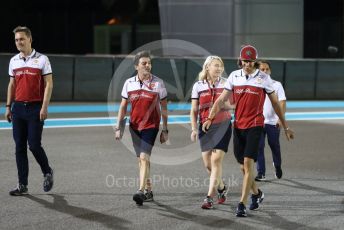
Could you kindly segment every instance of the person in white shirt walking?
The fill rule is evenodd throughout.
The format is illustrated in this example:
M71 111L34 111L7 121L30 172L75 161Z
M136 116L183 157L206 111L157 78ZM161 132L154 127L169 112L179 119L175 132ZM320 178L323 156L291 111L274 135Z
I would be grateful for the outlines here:
M255 179L257 181L266 181L265 174L266 170L265 163L264 149L265 147L265 139L267 136L268 143L270 147L272 154L273 163L275 168L275 177L279 179L282 177L281 160L281 154L279 136L280 138L280 129L281 125L279 119L272 106L270 99L267 96L265 99L263 111L264 118L264 126L263 133L260 140L259 149L257 160L257 175ZM286 99L285 92L281 83L273 79L273 88L278 98L279 103L282 111L285 116L286 109ZM269 62L265 61L259 61L259 70L271 75L271 66Z

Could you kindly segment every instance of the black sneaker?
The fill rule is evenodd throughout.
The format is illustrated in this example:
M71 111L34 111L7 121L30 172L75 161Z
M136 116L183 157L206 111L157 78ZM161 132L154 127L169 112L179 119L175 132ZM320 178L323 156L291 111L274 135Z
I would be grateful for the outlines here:
M239 217L247 217L246 207L245 206L243 202L240 202L237 207L236 212L236 216Z
M281 167L282 166L276 166L275 169L275 177L279 179L281 179L283 174Z
M27 186L22 184L18 184L17 187L9 192L9 195L14 196L19 196L26 195L28 194L28 190Z
M153 198L153 192L151 191L147 191L149 190L145 189L144 194L145 198L144 196L144 202L147 202L155 200Z
M51 168L51 173L48 173L44 175L43 189L45 192L49 192L52 188L54 183L53 175L53 171Z
M258 194L252 194L251 197L251 203L249 209L252 210L257 210L259 208L259 204L262 203L262 202L264 198L264 194L259 188L258 190Z
M257 173L259 174L255 177L255 181L266 181L265 175L260 173Z
M144 192L140 190L138 190L133 196L133 200L135 201L137 205L141 206L142 205L145 198Z

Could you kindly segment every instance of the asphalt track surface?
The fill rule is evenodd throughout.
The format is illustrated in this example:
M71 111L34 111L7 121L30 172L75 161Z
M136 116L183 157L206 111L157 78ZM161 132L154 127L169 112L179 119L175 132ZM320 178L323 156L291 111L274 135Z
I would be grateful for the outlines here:
M154 202L145 203L138 208L131 198L137 188L138 167L136 158L133 154L128 129L122 142L114 142L112 127L48 128L44 130L43 144L55 173L55 186L51 192L44 193L42 187L43 178L39 166L29 151L30 172L29 179L29 195L21 197L10 197L7 192L16 185L16 170L12 132L8 129L0 130L0 176L0 229L295 229L344 229L344 120L319 120L289 121L290 126L296 131L296 139L290 142L281 136L283 178L279 180L274 178L274 174L270 151L266 147L267 182L259 182L260 187L265 193L265 199L258 211L248 211L248 218L237 218L234 213L240 197L242 176L232 152L233 146L232 141L223 163L223 178L230 187L227 202L223 205L215 205L214 210L202 210L200 207L208 189L208 177L201 160L200 149L197 142L193 144L189 141L190 127L186 124L174 124L169 126L170 145L156 144L152 154L151 176L153 180ZM316 108L307 111L338 111L344 108ZM80 114L70 114L66 117L85 116ZM62 117L66 114L56 115L50 117ZM297 108L292 111L303 110Z

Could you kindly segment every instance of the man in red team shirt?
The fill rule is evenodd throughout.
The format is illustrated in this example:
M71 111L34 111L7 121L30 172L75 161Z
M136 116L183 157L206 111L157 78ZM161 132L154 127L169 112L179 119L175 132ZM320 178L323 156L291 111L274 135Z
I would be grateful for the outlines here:
M27 152L27 142L29 147L39 165L44 176L43 188L46 193L53 188L53 171L49 165L47 156L41 145L41 140L44 122L48 113L47 109L50 101L53 85L52 72L49 60L46 56L39 53L32 48L32 35L29 28L19 26L14 29L15 43L17 48L20 53L10 59L9 70L10 81L8 87L7 100L5 118L13 124L13 135L16 147L15 153L18 172L18 187L8 193L13 196L24 195L28 193L28 176L29 170Z
M242 46L240 53L239 63L240 69L232 72L229 76L225 85L225 89L216 101L206 121L202 127L204 131L208 130L217 112L220 111L221 105L225 103L228 99L233 94L235 106L236 105L233 137L234 147L234 153L237 160L241 165L241 169L244 175L242 189L242 195L236 211L236 217L247 217L246 206L247 200L250 190L252 190L250 210L255 210L259 208L259 204L264 200L264 193L258 188L254 180L254 163L257 159L260 138L262 134L264 124L263 107L266 94L268 95L274 109L280 120L285 132L287 139L293 139L294 135L293 131L289 128L285 119L272 85L272 81L269 75L259 70L256 60L258 56L256 48L250 45Z
M115 139L117 140L121 139L121 122L126 115L128 102L131 104L130 119L130 126L129 128L137 158L138 158L140 179L139 190L134 194L133 199L137 205L142 205L144 201L149 201L153 200L153 194L151 186L150 175L150 155L159 129L161 117L162 117L163 127L160 137L160 142L162 143L166 142L168 138L167 119L167 92L163 82L161 79L151 74L151 69L152 67L150 55L148 51L142 51L135 55L134 59L134 63L137 73L138 74L126 80L122 90L122 99L119 110L117 119L118 119L117 125L115 128Z

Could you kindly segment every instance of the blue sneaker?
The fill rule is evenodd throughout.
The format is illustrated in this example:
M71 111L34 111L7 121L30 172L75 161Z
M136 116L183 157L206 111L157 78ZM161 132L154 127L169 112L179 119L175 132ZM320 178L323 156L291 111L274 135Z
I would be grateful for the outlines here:
M264 193L259 189L258 190L258 194L252 194L251 197L251 201L252 201L249 208L251 210L257 210L259 208L259 204L263 202L264 197Z
M54 174L52 169L51 168L51 173L48 173L44 175L43 189L45 192L49 192L52 188L54 183L53 173Z
M240 202L237 207L236 212L236 216L239 217L247 217L246 207L245 206L243 202Z

